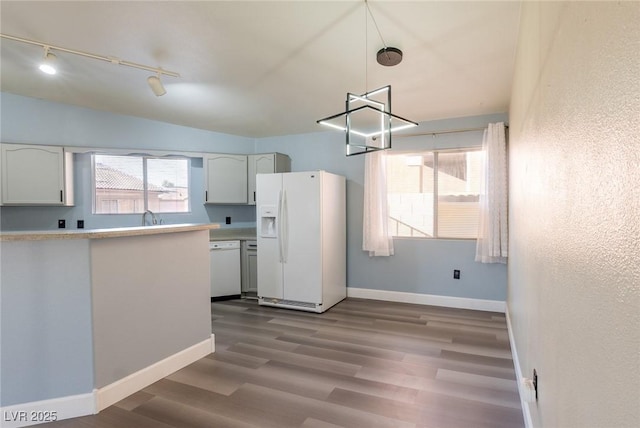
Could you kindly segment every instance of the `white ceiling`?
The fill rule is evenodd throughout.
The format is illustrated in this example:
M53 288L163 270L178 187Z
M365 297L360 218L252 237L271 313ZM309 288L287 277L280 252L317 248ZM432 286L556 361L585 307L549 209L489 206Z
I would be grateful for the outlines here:
M1 91L247 137L262 137L322 131L316 120L343 111L346 92L361 93L390 84L392 88L393 113L417 121L504 112L508 109L518 29L520 2L514 1L368 1L385 43L405 52L401 65L386 68L376 63L375 54L383 45L362 0L344 1L16 1L0 1L2 33L179 72L180 78L162 77L167 94L157 98L146 85L147 72L56 51L60 72L55 76L47 76L36 70L44 49L1 38Z

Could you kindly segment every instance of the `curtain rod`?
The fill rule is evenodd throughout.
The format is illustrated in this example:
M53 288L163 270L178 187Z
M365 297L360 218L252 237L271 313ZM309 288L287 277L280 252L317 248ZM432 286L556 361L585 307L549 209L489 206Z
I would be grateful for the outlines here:
M394 138L405 137L429 136L428 135L434 136L442 134L459 133L477 131L484 131L487 127L477 127L475 128L467 128L451 130L439 131L429 132L417 133L407 134L395 135ZM507 129L510 127L506 124L505 127Z

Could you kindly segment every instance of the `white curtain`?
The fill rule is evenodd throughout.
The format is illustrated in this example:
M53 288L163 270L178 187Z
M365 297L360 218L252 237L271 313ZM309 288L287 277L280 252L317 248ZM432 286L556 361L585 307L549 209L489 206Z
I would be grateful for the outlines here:
M369 256L389 256L394 254L393 241L388 230L388 211L387 194L386 171L386 154L384 150L380 150L365 154L364 200L363 213L363 250L369 252Z
M508 255L508 213L507 158L505 130L504 123L489 124L484 132L483 149L485 161L483 179L480 198L480 217L475 261L486 263L506 263Z

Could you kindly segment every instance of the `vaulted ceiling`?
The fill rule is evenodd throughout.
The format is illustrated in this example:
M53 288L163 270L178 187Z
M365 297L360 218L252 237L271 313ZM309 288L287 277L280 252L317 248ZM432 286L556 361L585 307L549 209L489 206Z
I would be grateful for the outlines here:
M374 19L367 15L365 1L0 1L1 33L179 72L180 78L162 77L167 94L156 98L145 81L152 73L56 51L59 74L50 77L36 69L43 56L43 48L0 38L1 91L247 137L261 137L314 132L324 130L315 120L343 111L346 92L362 93L388 84L392 86L393 113L418 121L502 112L507 111L513 73L520 5L517 1L368 1ZM404 53L403 61L395 67L383 67L376 62L376 53L383 45L380 34L387 46L399 47Z

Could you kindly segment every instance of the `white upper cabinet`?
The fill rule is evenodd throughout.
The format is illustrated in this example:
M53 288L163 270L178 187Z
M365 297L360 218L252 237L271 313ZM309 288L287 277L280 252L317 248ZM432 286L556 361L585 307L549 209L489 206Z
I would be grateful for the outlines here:
M206 154L203 159L203 165L205 180L205 203L218 204L247 204L247 155L215 154Z
M262 154L248 155L248 184L247 199L249 205L256 205L256 175L262 173L270 173L291 172L291 161L288 155L277 153L269 153L267 154Z
M65 152L62 147L13 144L2 144L0 150L2 205L73 205L73 160L72 153Z
M206 154L203 158L203 162L205 181L205 203L216 204L244 204L255 205L256 175L262 173L291 172L291 159L286 155L278 153L269 153L267 154L237 155L227 154Z

